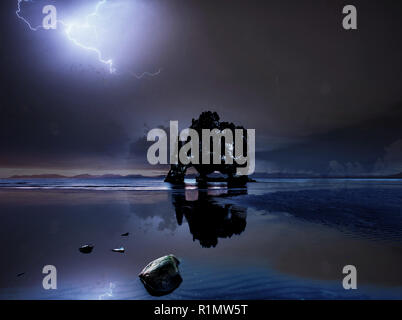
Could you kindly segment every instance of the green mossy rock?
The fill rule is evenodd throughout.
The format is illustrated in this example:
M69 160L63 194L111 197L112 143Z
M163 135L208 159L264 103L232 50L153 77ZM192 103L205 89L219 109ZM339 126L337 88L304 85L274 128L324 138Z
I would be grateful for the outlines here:
M180 262L174 255L170 254L159 258L149 263L142 271L139 275L140 280L142 281L145 287L151 295L159 296L164 295L170 293L176 289L180 285L182 281L179 271L178 266Z

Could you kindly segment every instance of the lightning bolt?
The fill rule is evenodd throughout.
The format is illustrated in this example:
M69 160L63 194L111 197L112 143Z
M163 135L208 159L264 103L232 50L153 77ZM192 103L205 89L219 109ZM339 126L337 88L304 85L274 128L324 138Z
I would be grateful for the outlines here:
M159 75L162 71L161 67L159 70L153 73L149 72L144 72L140 74L138 74L131 72L127 72L132 76L133 76L138 79L141 79L146 76L153 77Z
M17 9L16 13L17 17L21 20L26 24L27 24L30 30L33 31L38 31L42 26L33 27L30 23L30 22L25 19L25 18L20 15L21 11L21 3L24 2L34 2L31 0L17 0Z
M81 42L73 36L73 30L78 29L91 29L96 38L98 38L98 31L96 27L89 22L94 17L99 17L99 11L103 5L108 1L106 0L100 0L97 4L93 12L87 15L85 19L85 22L81 24L77 23L68 23L61 20L57 20L57 23L63 26L66 35L69 41L70 41L75 45L87 51L95 53L98 59L98 61L106 66L111 74L116 74L117 70L114 66L113 60L104 58L102 53L100 49L94 46L87 45ZM32 0L17 0L17 9L16 14L18 18L28 25L29 29L32 31L37 31L42 28L42 25L35 27L32 26L30 22L21 15L21 2L35 2ZM138 79L141 79L146 76L154 77L161 73L162 69L159 69L156 73L147 72L143 72L142 74L138 74L131 72L127 73L133 76Z
M72 31L74 28L87 29L92 29L97 38L98 33L96 27L90 24L90 19L93 17L97 17L100 9L108 0L103 0L98 2L95 8L95 11L86 16L85 23L80 25L80 24L73 23L69 24L64 22L65 21L58 20L58 22L65 27L65 31L67 38L71 41L77 46L88 51L94 52L98 56L98 61L104 64L108 67L110 73L112 74L116 72L116 70L113 65L113 59L103 59L101 51L97 48L92 46L88 46L80 42L72 36Z

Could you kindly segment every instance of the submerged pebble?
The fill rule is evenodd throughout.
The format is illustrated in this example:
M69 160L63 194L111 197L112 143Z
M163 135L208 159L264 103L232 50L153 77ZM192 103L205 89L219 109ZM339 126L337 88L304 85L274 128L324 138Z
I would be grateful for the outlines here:
M94 247L93 245L84 245L80 247L79 250L82 253L87 254L91 253Z
M113 252L124 253L125 251L124 247L119 248L113 249L112 250Z
M159 296L167 294L173 291L181 284L182 280L181 276L179 272L178 266L180 262L174 255L170 254L159 258L149 263L142 271L139 275L140 280L141 280L148 292L152 295Z

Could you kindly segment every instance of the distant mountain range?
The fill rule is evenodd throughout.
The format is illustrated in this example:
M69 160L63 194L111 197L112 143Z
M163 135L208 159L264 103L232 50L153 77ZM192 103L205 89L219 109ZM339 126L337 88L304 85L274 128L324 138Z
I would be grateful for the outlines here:
M156 176L149 177L141 175L127 175L109 174L99 175L83 174L72 176L67 176L56 174L40 174L36 175L14 175L9 177L8 179L110 179L129 178L133 178L131 179L138 178L160 178L165 177L164 175Z
M283 173L256 173L250 176L255 179L262 178L288 178L300 179L304 178L309 179L315 178L320 179L326 178L331 179L374 179L372 178L381 179L402 179L402 171L401 173L390 175L353 175L347 176L349 175L329 175L311 174Z
M351 179L371 179L375 178L382 179L402 179L402 172L397 174L391 175L370 175L348 176L320 175L295 174L287 173L256 173L250 176L250 177L254 179L263 178L280 179L278 178L298 179L310 179L314 178L319 179L319 178L338 179L346 178ZM83 174L72 176L67 176L55 174L40 174L38 175L14 175L8 178L9 179L77 179L112 179L129 178L133 179L144 178L153 178L151 179L160 178L165 178L165 175L152 176L134 175L127 175L109 174L99 175ZM197 176L194 174L190 174L185 177L191 179Z

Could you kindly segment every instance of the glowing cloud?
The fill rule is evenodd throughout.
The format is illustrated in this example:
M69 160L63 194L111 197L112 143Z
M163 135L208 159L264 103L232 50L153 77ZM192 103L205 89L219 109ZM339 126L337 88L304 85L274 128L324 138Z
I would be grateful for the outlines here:
M112 59L103 59L101 51L97 47L85 45L72 36L72 31L75 29L92 29L95 36L98 34L96 26L91 25L90 19L99 15L99 11L101 6L105 4L107 0L103 0L98 2L96 6L95 11L86 16L85 22L84 24L70 23L70 24L60 20L57 22L65 27L65 31L68 39L81 48L86 50L95 52L98 58L98 61L108 66L110 73L115 73L116 69L114 68Z
M57 24L64 27L64 31L69 41L84 50L92 52L96 55L98 61L106 66L111 74L117 74L117 69L115 68L113 60L110 58L105 58L99 46L92 44L92 45L81 39L75 36L75 34L84 33L90 33L90 38L97 44L98 36L98 27L92 23L93 18L100 17L100 11L107 2L107 0L100 0L96 5L93 12L89 13L85 18L83 23L73 22L68 22L58 19ZM35 27L26 19L21 14L21 4L24 2L35 2L32 0L17 0L17 5L16 16L28 26L31 31L37 31L43 27L42 25ZM149 72L145 72L138 74L131 72L132 71L126 73L138 79L140 79L146 76L155 76L161 74L161 68L158 71L153 73ZM92 43L93 41L87 41Z

